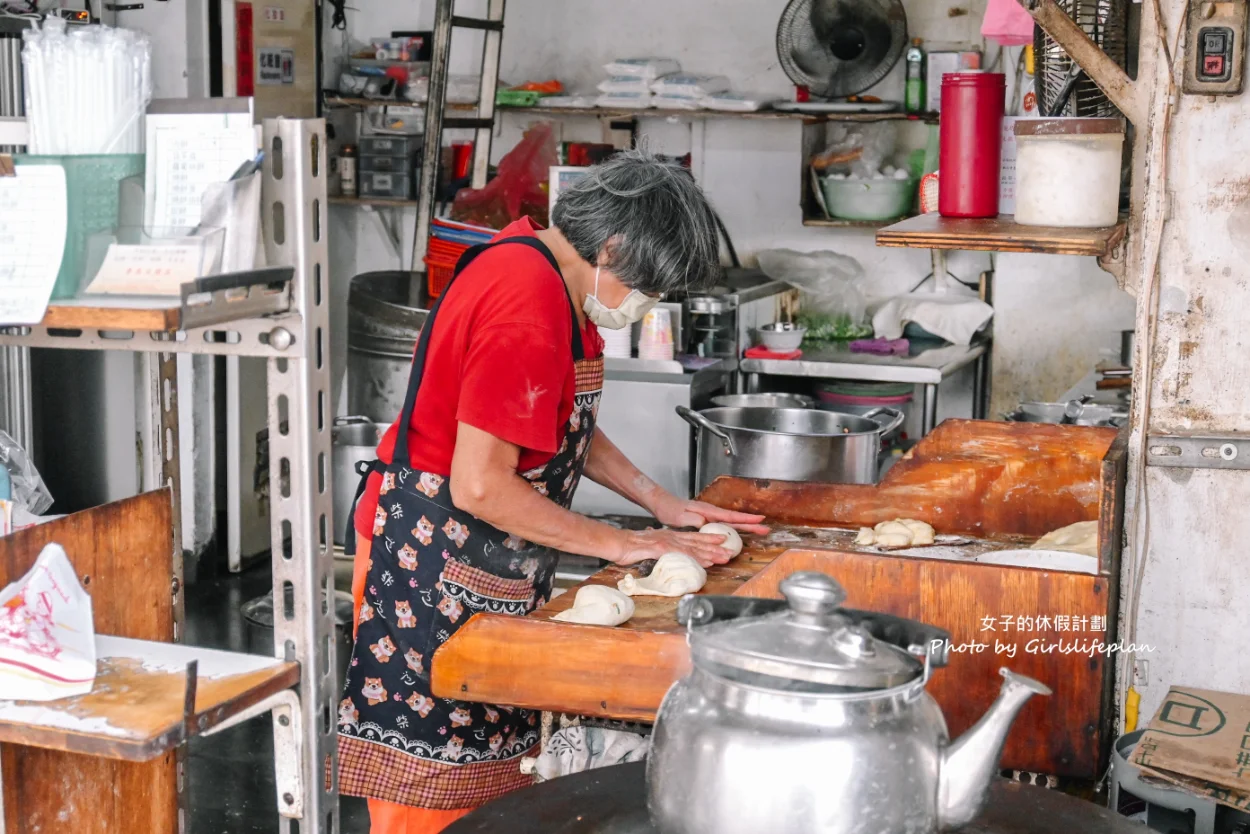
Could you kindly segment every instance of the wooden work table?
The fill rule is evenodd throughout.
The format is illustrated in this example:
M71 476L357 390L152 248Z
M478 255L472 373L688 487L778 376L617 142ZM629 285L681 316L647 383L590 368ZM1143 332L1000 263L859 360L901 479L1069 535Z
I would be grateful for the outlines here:
M1014 728L1002 761L1006 768L1093 779L1103 765L1113 733L1109 723L1112 668L1105 655L1033 650L1027 647L1111 639L1111 633L1094 630L1094 618L1114 624L1124 469L1123 440L1111 429L974 421L947 421L922 441L875 486L804 484L720 478L699 497L722 507L765 513L774 529L765 537L746 536L744 552L725 566L711 568L703 593L777 597L780 580L798 570L817 570L833 576L848 590L848 606L905 616L948 629L956 647L982 642L987 648L954 653L948 668L937 670L928 688L943 707L952 734L962 733L982 715L998 692L1002 665L1037 678L1057 691L1054 697L1033 699ZM638 596L632 620L615 628L551 622L551 617L572 606L577 587L525 618L477 614L435 655L432 670L435 695L627 721L651 721L666 690L691 667L684 630L675 622L676 599ZM888 553L854 545L854 530L902 516L932 523L940 537L936 546ZM1099 520L1099 557L1059 557L1043 551L1019 552L1043 534L1077 521ZM629 569L611 565L584 583L614 585ZM1026 628L1005 625L1004 617L1033 617ZM1058 628L1056 616L1085 626L1082 631ZM943 536L962 540L946 545Z

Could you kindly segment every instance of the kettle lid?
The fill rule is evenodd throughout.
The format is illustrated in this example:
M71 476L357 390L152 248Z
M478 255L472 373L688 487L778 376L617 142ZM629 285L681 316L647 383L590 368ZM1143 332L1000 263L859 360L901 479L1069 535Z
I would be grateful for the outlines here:
M779 583L787 604L784 610L772 614L714 623L690 630L691 653L695 663L722 675L761 686L792 689L794 680L812 685L807 691L856 689L871 690L891 688L914 680L925 674L922 661L899 646L873 636L865 625L841 609L847 593L833 578L818 572L797 572Z

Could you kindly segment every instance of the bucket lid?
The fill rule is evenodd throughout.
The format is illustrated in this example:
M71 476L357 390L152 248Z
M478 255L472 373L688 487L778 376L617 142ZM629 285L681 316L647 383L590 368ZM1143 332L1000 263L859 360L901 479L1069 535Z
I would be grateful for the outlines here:
M787 602L787 609L778 613L713 623L691 631L691 651L697 665L710 666L717 674L764 687L795 691L794 681L810 685L798 691L843 691L847 689L888 689L914 680L923 674L923 663L897 646L879 640L839 610L847 594L833 578L817 572L798 572L781 581L780 589Z
M1084 135L1107 134L1124 134L1125 128L1123 120L1116 118L1040 118L1038 119L1022 119L1015 122L1014 132L1016 136Z

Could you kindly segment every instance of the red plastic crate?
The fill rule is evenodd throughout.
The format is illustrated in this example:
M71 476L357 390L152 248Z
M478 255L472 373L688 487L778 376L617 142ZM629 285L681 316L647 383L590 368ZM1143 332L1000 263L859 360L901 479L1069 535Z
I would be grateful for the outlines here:
M423 260L426 267L428 293L432 300L438 298L452 279L458 258L454 259L445 259L432 253L426 256Z

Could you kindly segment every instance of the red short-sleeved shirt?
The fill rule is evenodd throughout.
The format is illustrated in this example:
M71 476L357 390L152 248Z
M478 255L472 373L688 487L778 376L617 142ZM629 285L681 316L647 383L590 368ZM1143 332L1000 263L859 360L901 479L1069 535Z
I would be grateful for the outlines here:
M481 254L458 278L439 311L429 343L424 372L408 431L409 452L414 469L449 476L459 422L464 422L521 448L520 472L542 465L554 455L573 407L575 379L571 340L572 313L562 278L541 253L523 244L495 247ZM373 473L356 509L355 527L362 536L371 536L381 476ZM604 345L593 322L580 331L586 358L597 358ZM377 446L378 459L391 463L398 427L398 415ZM535 237L536 228L527 217L506 226L494 239L521 236Z

